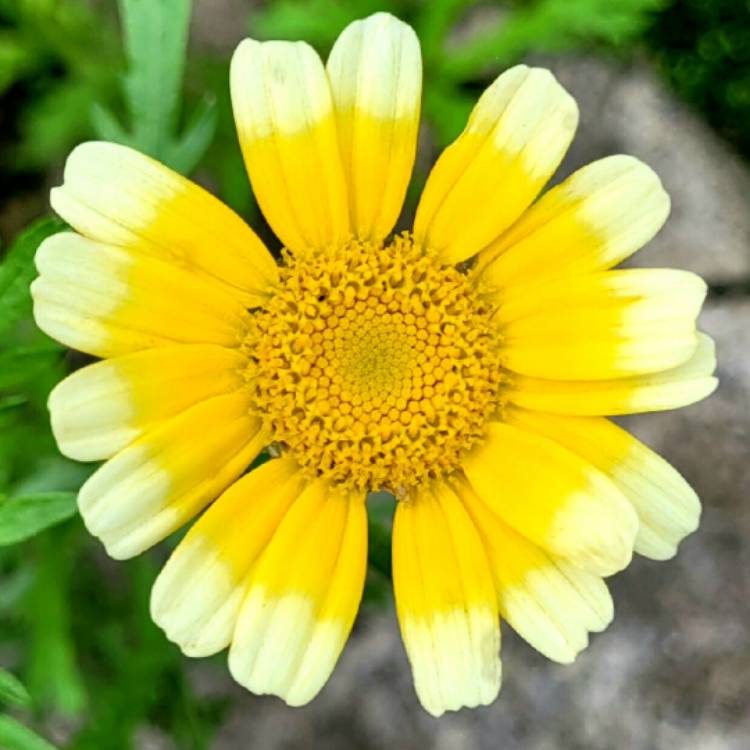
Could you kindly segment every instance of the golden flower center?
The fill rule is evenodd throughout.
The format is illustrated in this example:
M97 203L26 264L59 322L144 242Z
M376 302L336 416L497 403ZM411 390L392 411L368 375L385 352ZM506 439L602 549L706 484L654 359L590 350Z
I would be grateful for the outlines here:
M463 453L482 437L485 421L496 405L501 369L488 306L479 297L463 273L442 265L404 234L386 246L354 241L336 250L306 258L290 258L282 270L280 291L253 318L248 345L255 373L255 407L276 442L313 476L364 489L386 488L400 495L427 479L440 477L458 468Z

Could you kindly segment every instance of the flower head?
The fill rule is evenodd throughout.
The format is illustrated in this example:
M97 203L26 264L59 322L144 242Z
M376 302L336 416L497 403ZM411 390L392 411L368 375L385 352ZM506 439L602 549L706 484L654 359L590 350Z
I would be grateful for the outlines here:
M254 692L277 694L294 706L309 701L324 685L348 636L361 598L367 559L366 493L387 488L398 498L393 533L393 576L398 615L419 698L431 713L489 703L500 689L500 618L551 659L568 663L612 617L612 602L603 578L627 566L634 551L656 559L667 559L698 522L699 500L674 468L605 417L684 406L708 395L715 386L712 344L694 328L706 286L693 274L668 270L610 270L652 238L666 219L670 202L654 172L633 157L613 156L591 164L539 197L574 136L577 106L548 71L519 66L502 73L480 98L464 131L437 161L427 181L411 231L392 235L414 164L422 73L418 41L409 27L386 13L350 24L333 47L326 67L306 43L244 41L232 61L231 89L241 146L257 202L286 249L279 264L240 218L199 187L128 147L85 143L69 156L63 185L52 192L52 206L75 230L56 235L39 247L33 292L38 326L67 345L103 359L68 376L49 397L53 429L62 452L76 460L106 460L80 491L79 504L85 524L117 559L137 555L204 511L173 553L152 590L152 617L187 654L200 657L228 648L233 677ZM272 459L245 474L255 457L271 445Z

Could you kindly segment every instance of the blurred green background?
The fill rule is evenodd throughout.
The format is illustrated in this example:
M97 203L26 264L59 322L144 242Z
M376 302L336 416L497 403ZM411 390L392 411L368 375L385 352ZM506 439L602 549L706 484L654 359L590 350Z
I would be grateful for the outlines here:
M223 656L215 659L216 671L196 673L148 619L148 590L171 544L126 563L112 563L85 532L75 510L75 492L92 468L69 462L56 452L44 403L51 386L85 360L38 333L31 319L28 286L35 274L32 259L39 242L62 225L49 215L48 189L59 180L65 156L80 140L100 138L131 144L201 181L252 223L271 244L273 240L253 202L237 146L228 93L228 55L241 37L307 39L324 55L347 22L378 10L389 10L414 26L422 43L425 70L424 121L419 157L406 211L408 216L435 155L458 134L477 95L504 67L524 59L559 64L572 83L615 79L617 71L646 70L683 115L661 125L680 129L686 116L744 174L743 159L750 157L750 4L745 0L551 0L480 2L469 0L206 0L192 4L187 0L0 0L0 493L0 748L38 750L54 747L88 750L310 747L382 747L386 741L341 729L343 704L326 698L300 735L282 726L251 737L228 730L246 698L230 688L211 689L208 674L223 674ZM552 733L548 745L512 722L487 737L504 737L507 748L688 747L661 736L617 745L613 738ZM434 730L400 713L392 720L404 722L401 747L487 747L466 721ZM364 619L389 606L387 533L375 512L372 529L372 569L367 591ZM743 258L711 278L713 298L733 300L727 326L749 311L743 299L750 288ZM719 712L717 743L693 746L730 748L748 689L746 680L730 690L728 714ZM604 153L610 144L605 117L587 125ZM501 696L496 715L527 710ZM371 685L389 676L360 670ZM247 703L256 718L270 704ZM534 717L555 724L556 712ZM541 698L536 689L526 700L535 705ZM377 642L368 652L377 665ZM636 584L622 586L623 600ZM735 441L748 437L740 425ZM534 660L522 668L539 671ZM389 507L382 503L385 526Z

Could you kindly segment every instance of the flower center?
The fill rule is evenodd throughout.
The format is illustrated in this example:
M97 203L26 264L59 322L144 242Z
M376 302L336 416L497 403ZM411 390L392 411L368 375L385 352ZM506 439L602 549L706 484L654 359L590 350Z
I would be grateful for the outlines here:
M495 407L501 372L496 336L490 324L490 309L475 292L463 274L451 267L444 267L403 234L386 246L357 241L333 251L307 258L290 258L281 273L281 289L254 317L247 343L255 375L254 405L275 440L313 476L364 489L388 488L399 496L428 478L437 478L458 469L462 454L481 438L485 422Z

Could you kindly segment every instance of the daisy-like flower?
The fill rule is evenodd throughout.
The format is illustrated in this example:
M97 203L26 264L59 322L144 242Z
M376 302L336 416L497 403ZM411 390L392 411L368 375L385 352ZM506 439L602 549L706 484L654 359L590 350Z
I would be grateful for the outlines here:
M86 525L115 559L129 558L154 545L205 509L173 553L152 589L152 617L187 655L204 656L229 647L229 667L235 679L254 693L278 695L294 706L310 701L328 679L355 619L367 569L367 490L388 489L398 498L393 531L393 577L399 621L420 701L431 714L492 702L500 687L500 619L552 660L569 663L612 618L612 602L603 578L626 567L634 551L655 559L668 559L699 521L699 499L675 470L606 416L674 408L702 399L715 388L713 348L694 325L706 291L700 278L678 270L610 270L649 240L665 222L670 202L654 172L633 157L615 156L594 162L538 198L572 140L578 119L576 104L547 70L517 66L500 75L480 98L462 134L440 157L429 176L410 232L390 236L400 212L415 157L421 90L420 46L411 28L381 12L347 27L326 63L305 43L243 41L231 62L231 91L241 147L257 202L285 248L280 265L239 217L199 187L132 149L105 143L85 143L68 157L63 185L52 191L52 206L75 229L46 239L35 258L41 276L33 284L36 321L54 339L104 360L75 372L55 388L49 400L54 432L63 454L82 461L107 460L82 487L78 503ZM267 445L274 458L244 473Z

